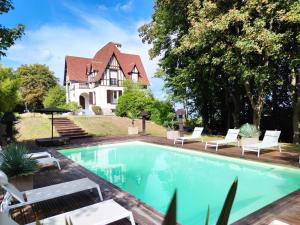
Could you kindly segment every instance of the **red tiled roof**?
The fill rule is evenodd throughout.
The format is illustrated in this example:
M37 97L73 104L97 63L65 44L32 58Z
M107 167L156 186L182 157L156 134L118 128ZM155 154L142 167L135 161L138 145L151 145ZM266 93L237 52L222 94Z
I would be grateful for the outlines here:
M64 84L66 80L66 76L68 73L69 80L80 81L87 81L86 71L88 69L97 70L96 80L100 80L102 77L111 57L112 57L114 54L126 78L128 79L131 72L135 65L139 72L139 78L143 85L149 85L149 81L141 60L140 56L131 54L123 53L117 48L113 42L109 42L97 52L93 58L87 58L71 56L66 56L65 61L65 65Z

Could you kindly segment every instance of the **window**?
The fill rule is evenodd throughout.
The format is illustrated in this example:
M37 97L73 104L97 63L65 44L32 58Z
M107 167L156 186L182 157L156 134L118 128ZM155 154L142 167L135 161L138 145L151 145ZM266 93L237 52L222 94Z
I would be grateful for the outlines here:
M107 103L112 104L117 104L118 100L118 98L122 95L122 91L114 90L107 90Z
M132 72L131 76L133 81L136 82L138 82L138 73L134 72Z
M117 83L118 71L116 70L110 70L110 85L113 86L117 85Z

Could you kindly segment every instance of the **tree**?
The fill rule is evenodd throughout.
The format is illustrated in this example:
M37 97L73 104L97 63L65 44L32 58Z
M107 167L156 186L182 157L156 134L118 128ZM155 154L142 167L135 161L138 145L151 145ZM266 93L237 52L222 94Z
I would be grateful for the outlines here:
M116 112L118 116L127 116L127 113L130 111L136 111L140 112L145 110L146 111L151 104L153 100L148 94L142 91L137 91L139 92L126 92L118 99L118 103L116 108Z
M7 28L1 25L0 26L0 59L1 57L2 56L6 56L5 51L14 44L16 40L20 38L24 33L24 25L20 24L18 24L17 27L13 28ZM0 3L0 15L4 13L8 13L10 9L11 10L14 9L13 5L11 0L1 0Z
M44 107L49 108L53 107L57 107L60 108L65 106L66 104L66 94L64 88L59 85L58 85L51 88L50 88L48 92L44 98L43 103Z
M239 126L242 121L246 123L251 115L256 127L260 126L261 116L266 109L266 101L273 98L274 93L279 93L282 85L287 85L286 91L290 89L290 85L283 81L291 79L291 70L287 71L285 67L279 66L286 62L290 63L297 58L300 38L299 31L300 2L295 0L281 1L260 1L256 0L242 1L224 1L176 0L172 1L156 0L151 22L142 26L139 30L142 41L153 44L149 54L151 58L161 56L159 63L161 71L157 74L166 81L166 87L181 99L185 98L190 106L190 112L201 114L205 126L225 130L224 128L232 125ZM289 101L290 96L285 96L283 101Z
M20 96L18 90L18 83L11 68L5 68L4 66L0 65L0 115L4 112L8 112L13 110L20 99Z
M20 80L20 89L24 103L28 105L32 109L34 109L42 107L44 98L48 92L49 89L57 85L58 79L55 77L53 72L49 70L49 69L46 65L36 64L30 65L22 65L16 70L16 74Z

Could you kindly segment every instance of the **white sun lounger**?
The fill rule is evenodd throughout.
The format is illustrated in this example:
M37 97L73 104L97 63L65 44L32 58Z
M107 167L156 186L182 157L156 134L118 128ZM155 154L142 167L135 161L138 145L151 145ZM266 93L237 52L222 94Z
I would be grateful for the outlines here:
M224 145L232 144L233 143L237 143L239 147L238 135L240 130L238 129L229 129L224 139L220 140L210 141L206 142L205 147L206 150L208 146L209 147L215 147L216 149L216 151L218 151L218 147Z
M177 137L179 138L174 139L174 144L176 144L176 142L181 142L182 146L183 145L185 141L191 140L195 140L199 138L201 138L202 143L203 142L202 135L201 137L204 128L202 127L195 127L195 128L191 136L181 137Z
M260 151L263 149L268 149L276 147L281 153L281 148L278 141L280 136L281 131L273 131L267 130L265 133L263 140L261 143L257 143L248 145L242 146L242 154L243 156L245 151L250 151L257 152L257 157L261 156L260 155Z
M40 219L41 224L46 225L61 225L65 224L66 219L70 219L74 225L82 225L86 224L91 225L104 225L109 224L116 221L127 218L131 223L131 225L135 225L134 219L132 213L123 207L113 200L108 200L102 202L91 205L68 212L51 217L41 220ZM0 224L7 225L19 225L7 215L0 212ZM34 222L26 225L36 225L36 223Z
M30 157L34 159L39 158L52 157L52 156L49 152L43 151L45 152L41 152L29 153L25 155L28 157ZM3 149L2 146L0 146L0 151L4 150Z
M49 157L45 158L41 158L35 159L40 166L45 167L43 166L53 165L57 166L60 171L61 169L60 164L58 159L57 159L53 157Z
M46 158L50 157L49 158L53 156L48 152L36 152L34 153L29 153L25 155L28 157L30 157L34 159L41 158Z
M44 187L21 192L13 185L8 182L5 174L1 170L0 184L2 188L6 191L3 201L2 200L0 211L8 213L10 209L11 209L31 204L47 200L72 194L86 190L90 190L96 188L100 198L102 202L103 199L99 185L87 178L79 179L68 182L61 183ZM13 196L19 203L14 204L10 204Z
M113 200L107 200L102 202L91 205L72 211L51 217L41 220L42 225L60 225L65 224L66 218L71 220L74 225L85 225L83 224L92 225L104 225L109 224L116 221L127 218L131 223L131 225L135 225L134 219L132 213L117 203ZM27 225L35 225L35 222Z

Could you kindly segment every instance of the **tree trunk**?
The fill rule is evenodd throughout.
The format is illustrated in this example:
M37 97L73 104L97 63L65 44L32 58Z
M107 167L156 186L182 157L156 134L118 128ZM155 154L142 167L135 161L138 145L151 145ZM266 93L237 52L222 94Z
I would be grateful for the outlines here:
M298 76L297 78L297 74L295 68L293 68L291 72L292 76L291 85L292 85L293 103L293 143L298 144L300 143L300 101L300 80Z
M234 108L232 112L233 121L235 129L236 127L237 129L240 125L240 102L238 98L240 97L240 93L236 93L236 94L231 96L231 97L233 104Z
M249 81L246 81L244 84L246 90L246 94L250 101L253 112L253 124L257 127L258 131L260 129L260 125L261 115L263 110L264 100L264 92L262 87L258 87L258 88L256 96L255 98L253 94L252 94Z

